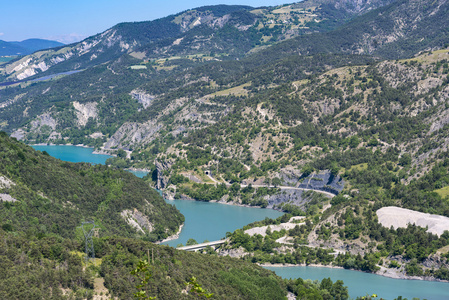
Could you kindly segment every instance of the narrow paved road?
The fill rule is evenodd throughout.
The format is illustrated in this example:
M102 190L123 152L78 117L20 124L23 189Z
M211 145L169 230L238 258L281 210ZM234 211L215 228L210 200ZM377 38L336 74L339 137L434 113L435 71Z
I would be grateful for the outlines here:
M276 186L275 188L283 189L296 190L308 191L312 191L324 194L331 197L331 198L335 196L335 194L328 192L320 190L310 189L293 187L289 186ZM270 187L274 188L274 186L260 185L251 185L251 186L256 188L259 187ZM245 185L241 184L241 187L245 187L248 185Z
M336 195L335 194L328 192L320 190L311 189L294 187L288 186L278 186L258 185L250 185L255 188L267 187L283 189L287 190L295 190L308 191L312 191L317 192L323 194L332 198ZM203 183L210 184L218 184L223 183L218 181L210 175L208 173L207 177L214 182L205 182ZM249 185L241 184L240 185L241 188L247 187ZM231 186L231 184L225 182L226 186Z

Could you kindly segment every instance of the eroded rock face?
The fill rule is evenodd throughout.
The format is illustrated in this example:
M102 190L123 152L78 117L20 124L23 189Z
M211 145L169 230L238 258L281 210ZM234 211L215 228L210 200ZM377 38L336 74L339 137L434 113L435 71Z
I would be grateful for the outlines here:
M172 162L166 161L162 162L155 160L154 165L155 163L157 173L157 177L156 188L161 190L168 186L169 179L169 175L166 175L167 173L170 169L173 164ZM167 172L163 172L166 171L168 171Z
M47 135L47 141L49 141L61 138L61 134L55 130L57 129L58 121L52 116L51 112L46 112L33 119L30 123L31 126L27 129L23 128L19 128L15 130L11 133L11 137L17 138L15 139L19 140L28 139L30 134L32 135L41 134Z
M329 171L324 171L317 174L313 173L308 176L304 179L302 183L298 184L298 187L308 189L318 190L328 192L337 195L343 190L345 182L339 175L335 176Z
M66 47L39 51L29 55L8 65L5 69L4 74L7 75L10 80L22 80L34 75L47 71L52 67L63 62L65 62L74 57L79 57L90 53L90 60L96 59L99 55L98 54L103 53L105 49L118 45L121 52L125 52L129 50L131 46L123 41L122 35L116 34L116 30L110 29L99 35L87 39L83 41Z
M6 177L4 176L0 176L0 190L7 189L8 189L11 187L16 185L15 183ZM8 194L4 193L0 193L0 201L7 202L14 202L19 201Z
M49 112L48 112L39 116L33 121L31 123L32 129L35 129L40 128L44 126L48 126L53 130L55 130L56 129L57 121L53 118Z
M18 129L11 133L11 137L18 139L16 140L21 140L25 137L26 133L24 130L19 128L20 129Z
M0 201L9 202L14 202L19 201L8 194L6 194L0 193Z
M16 185L15 183L6 177L4 176L0 176L0 189L10 188L12 186Z
M82 104L76 101L72 103L76 111L77 120L77 124L80 126L85 126L90 118L96 119L97 115L97 103L95 102L88 103Z
M248 254L243 247L239 247L238 249L228 249L220 250L218 254L220 256L228 256L236 258L240 258Z
M285 189L281 192L271 196L267 197L268 204L268 208L274 208L272 207L283 203L290 203L302 208L304 208L307 203L308 203L308 199L302 195L304 191L300 190L290 189Z
M143 144L151 142L154 138L156 133L161 129L161 125L151 121L142 124L136 123L132 123L128 122L122 125L112 136L106 143L104 147L106 149L111 149L118 148L122 149L129 150L132 145L137 146L135 145Z
M151 232L152 232L154 227L152 223L149 221L148 217L136 209L132 210L125 210L121 212L121 215L129 225L133 227L138 231L142 233L146 233L146 231Z
M449 266L449 262L447 258L443 257L438 254L434 254L432 255L431 255L424 260L422 264L426 267L428 268L432 268L439 269L443 267L448 268Z
M364 13L368 11L388 4L394 2L390 0L385 1L371 0L341 0L343 1L338 1L334 3L335 7L350 12L358 14L360 13Z
M447 110L437 116L439 117L433 121L430 128L429 133L432 133L441 129L447 124L449 124L449 110Z
M130 95L135 99L141 104L142 104L145 109L150 106L152 102L155 98L155 96L150 95L142 91L136 90L132 90L134 91L131 91Z

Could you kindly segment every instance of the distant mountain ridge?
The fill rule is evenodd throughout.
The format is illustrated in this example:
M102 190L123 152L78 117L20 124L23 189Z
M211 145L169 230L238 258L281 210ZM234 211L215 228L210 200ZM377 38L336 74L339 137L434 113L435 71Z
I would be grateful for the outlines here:
M19 42L15 41L9 42L0 40L0 56L6 56L25 55L30 54L36 51L46 49L58 47L65 45L59 42L50 40L42 39L28 39Z
M31 55L11 63L0 71L4 81L12 81L24 79L42 73L56 73L79 69L83 69L119 59L124 53L138 59L155 59L179 56L204 54L218 57L218 59L239 59L253 52L263 49L281 41L287 40L299 35L316 32L325 32L336 28L354 17L376 8L389 4L391 0L356 1L350 0L333 1L323 0L309 0L301 2L273 7L254 8L247 6L229 5L207 6L193 9L152 21L120 23L104 32L74 44L54 50L47 51L44 55L35 56Z
M433 275L437 278L449 280L449 254L429 256L449 241L446 237L439 241L411 228L407 234L411 239L378 224L375 215L379 208L392 205L427 213L449 216L449 46L448 1L401 0L395 1L307 0L303 2L273 7L252 8L237 6L222 6L193 9L155 21L119 24L104 32L78 43L25 56L0 66L0 80L22 82L0 88L0 129L25 142L88 145L118 155L106 163L119 168L149 169L154 171L146 178L149 184L158 186L169 199L187 199L216 200L264 207L276 203L277 208L296 214L306 214L310 223L293 232L295 242L337 248L359 255L346 260L345 267L375 272L378 264L397 268L400 262L409 276ZM342 187L341 193L330 200L297 190L301 187ZM428 268L427 259L441 262L438 272ZM32 81L48 74L59 74L51 80ZM70 70L81 70L75 74L65 76L61 73ZM419 235L428 241L416 247ZM264 255L271 260L271 245ZM396 261L398 254L409 261ZM120 210L128 215L129 206ZM345 182L334 181L339 175ZM265 241L278 240L278 235Z

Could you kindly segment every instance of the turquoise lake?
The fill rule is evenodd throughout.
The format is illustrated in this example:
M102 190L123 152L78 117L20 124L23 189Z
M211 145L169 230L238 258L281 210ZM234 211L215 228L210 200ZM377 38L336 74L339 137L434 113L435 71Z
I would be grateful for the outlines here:
M383 299L392 300L400 296L411 300L415 297L423 299L434 300L449 300L449 283L436 282L416 280L408 280L394 279L372 274L342 269L335 269L320 267L294 266L296 267L265 267L273 271L278 275L284 278L299 278L317 280L330 277L334 282L339 279L344 281L344 285L348 286L348 290L351 297L362 296L377 294L379 300L381 296Z
M35 150L46 151L50 155L57 158L65 161L74 162L87 162L95 164L104 164L106 160L113 156L98 154L93 154L94 149L85 147L74 146L62 145L31 145Z
M299 278L317 280L329 277L334 281L343 280L349 291L351 297L362 296L375 293L383 299L392 300L399 295L410 300L414 297L431 300L449 300L449 283L434 282L413 280L398 280L361 272L346 270L304 266L302 267L267 267L267 269L273 270L280 276L286 278ZM186 219L184 227L178 239L163 244L175 246L181 243L185 244L190 237L199 242L206 240L213 241L223 238L227 231L231 232L249 223L269 217L275 218L283 213L268 209L241 207L223 204L193 201L173 200L166 200L167 203L176 205ZM96 164L102 164L111 156L93 154L93 149L74 146L32 146L37 150L46 151L51 155L62 160L74 162L88 162ZM147 173L135 171L136 176L142 177Z
M226 236L226 232L232 232L235 230L255 221L263 220L265 217L276 218L284 213L270 209L243 207L217 203L212 203L184 200L166 200L167 203L175 205L185 217L185 223L178 240L167 241L163 244L175 247L181 242L184 246L188 239L192 238L201 243L205 240L213 241L222 239Z
M95 164L104 164L108 158L113 157L109 155L97 154L93 154L94 149L85 147L66 145L31 145L35 150L46 151L50 155L57 158L65 161L74 162L87 162ZM128 171L141 178L145 176L148 172L140 171L130 171L132 170Z
M166 200L166 202L177 207L186 219L183 229L178 239L162 243L174 247L181 243L185 245L188 239L192 238L201 243L205 240L213 241L221 239L225 237L227 232L231 232L246 225L255 221L263 220L267 217L272 218L277 218L284 213L270 209L253 208L236 206L216 203L211 203L194 201L172 200ZM88 162L96 164L104 164L107 159L112 156L106 155L93 154L93 148L64 145L44 145L40 146L32 146L35 150L46 151L50 155L59 159L72 162ZM129 171L139 177L145 176L148 173L140 171Z

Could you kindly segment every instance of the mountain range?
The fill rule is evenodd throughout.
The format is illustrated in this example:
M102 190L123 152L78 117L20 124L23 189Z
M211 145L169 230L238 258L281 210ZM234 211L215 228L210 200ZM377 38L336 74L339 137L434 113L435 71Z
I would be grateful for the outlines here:
M42 39L28 39L20 42L16 42L12 41L13 42L0 41L0 56L10 56L27 55L40 50L59 47L65 44L55 41L48 40Z
M201 7L153 21L120 24L78 43L41 51L15 59L0 66L0 128L17 139L29 143L84 144L118 156L107 161L110 167L147 169L152 174L144 179L151 185L163 190L165 197L207 201L211 200L275 208L306 217L303 225L284 233L293 245L307 244L321 250L302 249L295 259L299 263L305 254L316 263L331 263L348 268L374 272L387 268L396 270L405 276L426 276L449 280L448 234L433 235L424 228L393 229L382 227L376 215L381 208L391 206L449 217L448 127L449 121L449 1L400 0L396 1L308 0L274 7L220 6ZM256 261L293 261L277 242L280 236L273 232L261 241L242 232L235 232L224 251L241 246ZM330 259L333 248L344 251L345 255ZM249 226L273 225L286 220L276 220ZM323 257L312 251L328 251Z

